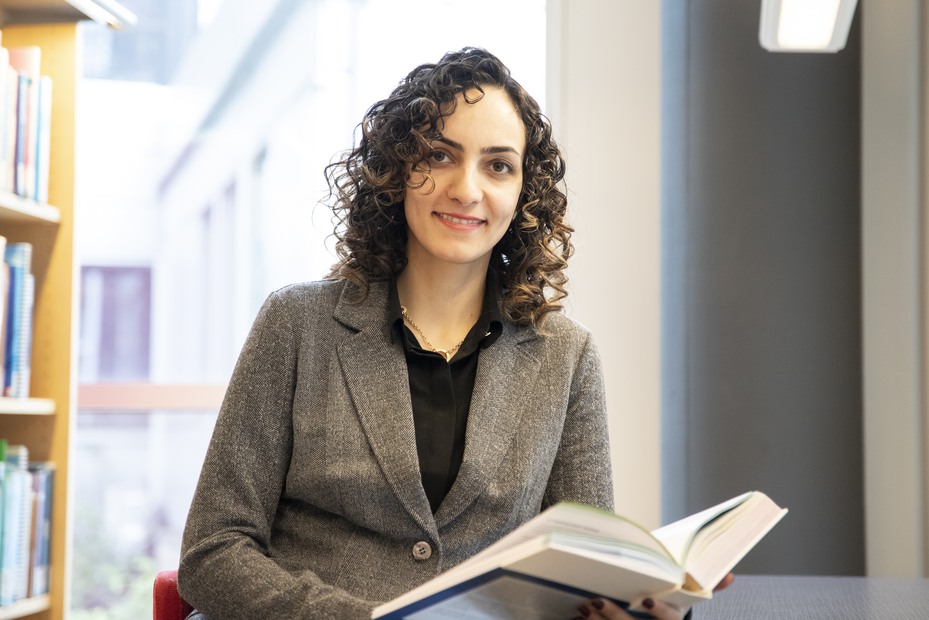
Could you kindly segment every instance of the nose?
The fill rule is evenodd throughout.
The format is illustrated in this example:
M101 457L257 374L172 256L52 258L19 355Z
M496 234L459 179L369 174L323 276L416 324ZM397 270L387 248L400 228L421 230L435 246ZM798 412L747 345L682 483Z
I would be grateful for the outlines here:
M480 179L479 172L470 166L460 166L455 171L447 189L447 194L449 198L458 202L464 206L468 206L480 202L483 197L483 190Z

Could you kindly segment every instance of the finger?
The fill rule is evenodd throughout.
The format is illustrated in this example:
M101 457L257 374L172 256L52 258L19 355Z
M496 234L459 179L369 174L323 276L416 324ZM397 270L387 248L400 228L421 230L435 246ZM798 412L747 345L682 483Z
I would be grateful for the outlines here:
M619 606L608 600L598 598L582 605L578 608L582 618L586 620L633 620L633 617L627 613Z
M686 610L682 610L672 605L663 602L655 599L647 598L642 602L642 606L657 620L681 620L686 614Z
M719 591L724 589L730 586L734 582L735 578L734 573L730 573L726 575L714 589L714 591Z

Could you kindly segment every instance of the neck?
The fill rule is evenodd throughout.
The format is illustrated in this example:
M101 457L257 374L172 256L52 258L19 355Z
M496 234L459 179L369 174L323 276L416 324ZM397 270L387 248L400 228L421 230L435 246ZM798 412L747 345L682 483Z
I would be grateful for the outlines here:
M468 266L453 265L457 268L440 269L433 266L427 269L421 268L419 263L411 261L397 279L398 294L402 305L406 308L410 317L435 348L450 349L464 337L477 320L482 308L486 281L486 266L479 270ZM417 333L421 345L425 344Z

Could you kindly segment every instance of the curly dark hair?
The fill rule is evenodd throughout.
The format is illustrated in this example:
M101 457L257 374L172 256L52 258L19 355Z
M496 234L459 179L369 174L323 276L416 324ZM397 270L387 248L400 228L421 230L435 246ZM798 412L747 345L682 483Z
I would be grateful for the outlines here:
M565 162L552 136L552 127L535 100L512 78L506 65L484 49L468 47L444 55L437 64L423 64L408 74L388 97L370 107L360 124L361 138L356 147L325 168L334 213L337 260L328 277L348 280L359 285L362 297L366 296L370 282L388 280L400 273L406 265L407 226L403 204L411 170L425 167L432 150L429 142L440 136L441 120L453 114L459 93L469 104L483 97L484 87L499 87L507 93L518 111L526 132L526 147L523 162L523 183L513 223L492 251L491 268L497 271L502 288L501 310L506 319L517 324L540 326L546 314L562 308L558 302L566 296L564 270L574 249L569 239L573 230L564 220L567 200L561 186L565 175Z

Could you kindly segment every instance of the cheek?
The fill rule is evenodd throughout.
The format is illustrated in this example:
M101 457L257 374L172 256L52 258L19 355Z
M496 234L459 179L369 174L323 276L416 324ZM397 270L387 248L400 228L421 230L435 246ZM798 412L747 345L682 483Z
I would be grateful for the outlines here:
M405 213L408 219L415 216L420 207L423 202L423 198L421 191L409 188L405 192L403 204Z
M506 220L508 223L514 219L518 210L519 201L521 196L522 190L521 186L508 190L505 194L500 196L497 204L501 206L499 211L501 218Z

